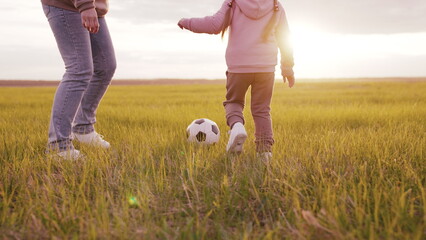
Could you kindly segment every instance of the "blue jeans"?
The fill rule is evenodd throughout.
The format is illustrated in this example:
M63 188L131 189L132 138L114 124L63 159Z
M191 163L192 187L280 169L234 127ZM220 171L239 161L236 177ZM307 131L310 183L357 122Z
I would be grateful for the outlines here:
M61 55L65 65L66 70L56 92L53 105L50 122L48 144L48 149L53 149L61 151L69 149L73 149L71 131L75 133L84 134L93 132L96 121L96 110L110 83L116 68L116 61L113 46L105 18L99 18L100 29L98 33L94 34L90 34L82 25L80 13L67 10L43 4L43 9L54 35Z

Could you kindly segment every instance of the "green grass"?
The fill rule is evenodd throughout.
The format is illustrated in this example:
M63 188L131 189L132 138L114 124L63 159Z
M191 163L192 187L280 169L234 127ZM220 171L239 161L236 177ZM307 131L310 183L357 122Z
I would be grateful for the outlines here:
M276 85L272 107L275 136L274 159L269 168L256 160L253 139L254 128L248 107L245 113L249 138L245 146L245 154L236 159L229 159L224 151L228 139L222 104L226 88L221 85L110 87L98 112L97 130L114 146L112 151L102 151L75 144L87 156L85 161L72 162L58 161L44 155L50 111L55 88L0 88L0 238L23 239L46 238L97 239L355 239L426 239L426 82L409 83L399 82L353 83L301 83L291 90L280 84ZM222 135L220 143L214 146L200 148L187 144L184 131L192 119L206 117L218 122Z

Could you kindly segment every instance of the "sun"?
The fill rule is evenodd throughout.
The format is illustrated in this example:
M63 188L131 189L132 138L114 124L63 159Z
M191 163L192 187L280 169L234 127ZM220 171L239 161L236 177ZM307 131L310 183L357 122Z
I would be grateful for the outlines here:
M296 65L294 65L299 75L317 78L315 77L327 75L327 72L334 68L338 68L338 67L342 60L346 60L348 52L351 52L351 55L357 55L356 51L357 43L354 43L353 37L324 31L320 28L310 24L297 23L290 26L291 28L291 32L290 41L293 47L294 56Z
M296 24L291 27L291 43L294 49L295 57L302 59L307 59L316 58L321 55L330 54L330 51L334 51L336 46L331 47L333 42L329 35L323 32L319 29L305 24Z

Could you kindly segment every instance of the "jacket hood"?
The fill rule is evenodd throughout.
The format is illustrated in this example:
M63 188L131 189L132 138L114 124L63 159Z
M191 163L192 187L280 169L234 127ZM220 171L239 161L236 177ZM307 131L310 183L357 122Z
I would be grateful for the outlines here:
M243 13L249 18L257 20L263 17L269 13L274 10L274 1L272 0L235 0L236 3Z

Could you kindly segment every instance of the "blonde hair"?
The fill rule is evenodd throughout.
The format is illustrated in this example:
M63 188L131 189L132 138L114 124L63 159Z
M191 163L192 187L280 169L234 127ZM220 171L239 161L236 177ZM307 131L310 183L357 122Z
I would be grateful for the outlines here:
M277 17L277 12L279 11L279 7L278 0L273 0L274 2L274 12L270 20L267 25L262 34L262 38L264 42L268 42L267 41L275 26ZM235 0L230 1L228 4L229 9L225 15L225 16L222 28L221 35L222 39L223 39L226 32L231 23L232 19L231 14L232 16L232 8L235 1Z
M222 40L224 37L224 35L226 32L231 23L231 17L233 4L235 0L233 0L227 4L229 8L227 12L226 12L223 24L221 34Z
M267 41L274 28L276 24L278 14L276 13L279 11L279 7L278 0L274 0L274 12L264 31L262 35L262 38L264 42L268 42Z

